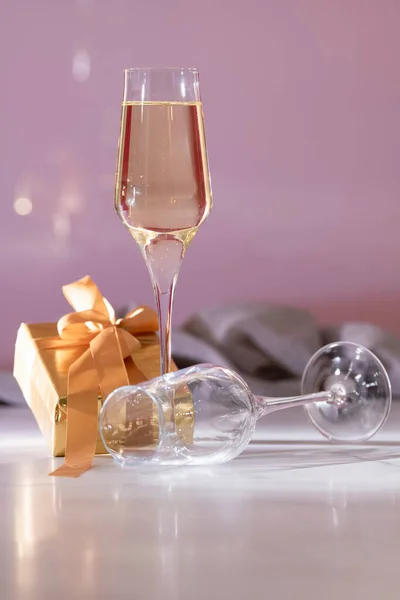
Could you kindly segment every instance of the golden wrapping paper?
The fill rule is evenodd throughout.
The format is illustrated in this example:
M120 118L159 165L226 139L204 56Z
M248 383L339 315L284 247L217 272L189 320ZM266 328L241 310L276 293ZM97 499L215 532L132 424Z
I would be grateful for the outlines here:
M63 288L64 295L77 312L66 315L56 323L22 324L19 329L15 349L14 374L28 405L32 411L54 457L66 456L65 463L53 474L77 477L90 467L92 455L105 453L98 431L97 420L102 401L113 389L129 383L134 385L160 375L160 348L156 330L158 326L156 313L147 307L140 307L127 315L124 319L116 320L113 309L88 276ZM177 406L177 425L185 439L191 439L193 434L193 420L187 418L191 412L187 405L191 400L190 395L186 394L176 402L186 403L181 412Z

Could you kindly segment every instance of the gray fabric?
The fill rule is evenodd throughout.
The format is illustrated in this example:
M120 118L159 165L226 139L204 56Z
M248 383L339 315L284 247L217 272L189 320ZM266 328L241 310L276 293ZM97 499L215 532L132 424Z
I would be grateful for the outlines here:
M320 327L310 313L305 310L259 302L260 303L240 303L224 305L200 311L185 322L181 328L173 332L172 341L172 352L177 365L181 367L203 362L209 362L226 366L234 369L246 380L254 393L275 396L296 394L300 392L301 376L309 358L321 347L330 342L344 340L362 344L373 351L382 361L389 373L392 384L394 396L400 396L400 339L376 326L366 323L346 323L336 326Z
M26 404L21 391L16 381L13 376L12 372L8 371L0 371L0 408L3 406L14 405L18 405L25 406Z

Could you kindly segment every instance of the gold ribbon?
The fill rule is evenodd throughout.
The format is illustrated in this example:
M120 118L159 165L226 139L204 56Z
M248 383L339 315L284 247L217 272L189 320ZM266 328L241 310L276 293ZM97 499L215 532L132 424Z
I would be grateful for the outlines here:
M159 349L155 342L155 333L158 329L158 320L155 311L147 307L139 307L128 314L125 318L116 320L114 311L110 303L106 300L90 277L86 277L62 287L64 295L76 312L70 313L62 317L57 324L59 338L46 343L46 347L63 347L82 346L82 355L69 367L67 389L67 420L65 457L64 464L50 474L57 476L77 477L90 468L96 449L98 422L98 397L100 392L103 400L116 388L130 383L124 360L130 356L143 375L149 379L160 374Z

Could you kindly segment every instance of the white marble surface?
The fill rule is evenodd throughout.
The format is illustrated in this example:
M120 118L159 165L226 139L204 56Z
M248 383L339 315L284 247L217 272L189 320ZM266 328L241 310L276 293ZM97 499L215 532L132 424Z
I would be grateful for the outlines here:
M0 408L0 600L72 600L89 599L169 600L214 599L323 600L398 600L400 596L400 407L395 406L383 431L370 444L354 447L332 446L313 431L301 410L282 411L262 420L255 439L245 454L231 463L213 468L170 469L139 472L119 470L108 458L96 458L96 467L78 480L48 478L47 474L58 462L50 458L31 415L25 408Z

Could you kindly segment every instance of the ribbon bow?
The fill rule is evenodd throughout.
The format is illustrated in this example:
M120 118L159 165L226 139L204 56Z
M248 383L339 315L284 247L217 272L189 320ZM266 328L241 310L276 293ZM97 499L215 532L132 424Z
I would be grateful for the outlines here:
M75 362L69 366L67 389L67 422L65 460L63 465L54 471L50 475L77 477L90 467L96 448L98 421L98 397L100 392L104 400L114 389L130 383L124 360L131 355L136 365L148 378L159 376L159 348L155 345L158 322L156 313L148 307L139 307L128 314L125 318L116 320L115 313L111 306L88 275L79 280L62 287L64 295L76 312L65 315L58 322L57 327L61 342L67 346L83 346L83 352Z

